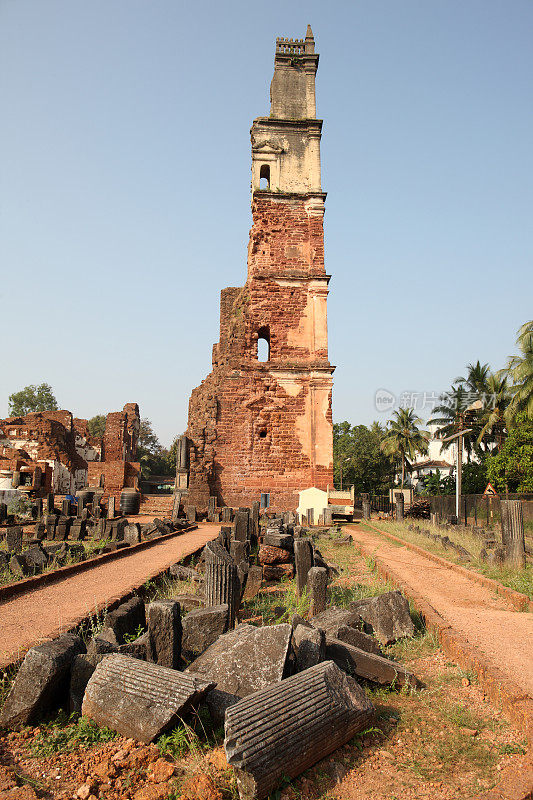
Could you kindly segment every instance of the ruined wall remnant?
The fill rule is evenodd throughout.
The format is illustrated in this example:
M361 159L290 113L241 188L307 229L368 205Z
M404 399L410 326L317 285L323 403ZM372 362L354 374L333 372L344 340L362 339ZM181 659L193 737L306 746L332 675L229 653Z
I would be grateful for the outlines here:
M33 412L21 417L12 417L0 421L0 488L31 488L37 496L44 496L50 492L61 494L73 493L89 484L91 469L94 475L109 474L108 481L113 493L125 486L134 486L134 476L138 474L138 465L134 464L140 422L138 405L128 403L122 412L113 413L108 415L104 440L89 434L87 420L72 417L71 412L64 410L41 412ZM12 487L14 479L18 487Z
M271 507L294 509L298 505L297 491L312 486L324 489L333 484L331 391L333 368L328 361L327 310L328 279L324 266L323 220L325 195L320 184L320 142L322 122L315 117L315 78L318 62L310 27L304 40L277 40L274 75L271 86L271 116L255 119L252 128L252 226L248 250L248 277L244 288L230 287L221 291L220 339L213 349L213 370L191 394L187 435L190 442L189 503L206 508L209 496L217 495L219 505L247 505L269 492Z

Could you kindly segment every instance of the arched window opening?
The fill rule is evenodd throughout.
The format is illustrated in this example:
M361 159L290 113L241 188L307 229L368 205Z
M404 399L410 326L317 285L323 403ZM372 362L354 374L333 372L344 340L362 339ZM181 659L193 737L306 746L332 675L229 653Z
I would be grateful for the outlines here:
M262 164L260 168L260 190L269 190L270 186L270 166L266 164Z
M257 358L259 362L266 362L270 360L270 332L268 326L263 326L258 331L257 354Z

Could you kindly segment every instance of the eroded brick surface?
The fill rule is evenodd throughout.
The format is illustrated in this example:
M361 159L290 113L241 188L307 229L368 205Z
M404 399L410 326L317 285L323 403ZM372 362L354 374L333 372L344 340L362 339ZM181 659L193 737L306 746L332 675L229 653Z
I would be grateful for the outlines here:
M320 166L319 145L321 122L313 118L287 121L300 92L306 93L298 107L309 109L314 102L314 74L316 67L314 48L304 66L312 82L300 80L299 69L276 52L275 81L280 88L273 100L276 116L255 120L252 129L253 186L252 207L253 222L248 249L248 275L245 287L229 287L221 291L220 340L213 348L212 373L191 393L187 435L190 442L189 503L206 509L209 496L216 495L219 506L250 505L262 492L270 493L270 508L296 509L299 490L313 486L324 489L333 484L331 390L333 369L328 360L326 305L329 279L325 273L323 227L324 197L319 184ZM269 342L270 351L267 362L258 362L258 341L261 337ZM265 191L258 187L259 176L267 170L272 182ZM287 98L287 114L283 114L285 91ZM291 186L290 193L279 188Z

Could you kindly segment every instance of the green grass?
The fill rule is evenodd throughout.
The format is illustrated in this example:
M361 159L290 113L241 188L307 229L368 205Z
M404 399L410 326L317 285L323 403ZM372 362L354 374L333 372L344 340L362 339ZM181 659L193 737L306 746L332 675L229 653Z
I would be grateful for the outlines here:
M57 753L89 748L94 745L108 742L116 738L118 734L106 727L100 727L88 719L74 715L68 716L61 712L55 720L45 726L41 726L40 732L27 745L32 757L39 758L45 758Z

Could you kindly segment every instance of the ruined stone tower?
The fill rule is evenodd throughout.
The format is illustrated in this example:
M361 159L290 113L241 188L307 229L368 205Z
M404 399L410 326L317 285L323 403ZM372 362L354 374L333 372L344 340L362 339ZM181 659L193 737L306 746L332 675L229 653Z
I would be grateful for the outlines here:
M318 62L312 30L308 27L305 40L277 39L269 116L255 119L251 131L252 153L252 225L248 250L248 275L244 288L227 288L221 291L220 340L213 348L213 372L191 393L187 436L189 440L189 503L206 508L210 494L217 497L218 505L243 506L261 498L273 509L296 509L300 490L314 486L323 489L333 485L332 458L332 374L334 369L328 361L327 312L328 277L324 267L323 221L325 194L321 191L320 164L321 120L316 119L315 80Z

